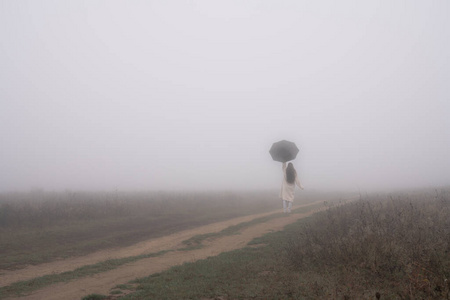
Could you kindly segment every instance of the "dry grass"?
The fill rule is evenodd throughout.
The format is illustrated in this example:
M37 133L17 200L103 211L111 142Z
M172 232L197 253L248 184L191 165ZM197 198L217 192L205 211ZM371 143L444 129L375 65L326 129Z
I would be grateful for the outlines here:
M450 193L447 189L438 191L385 196L368 196L348 205L333 207L302 225L296 236L291 238L286 250L289 263L297 270L307 271L319 276L309 282L311 289L318 297L331 294L352 296L361 295L365 290L375 294L376 289L383 294L389 293L392 297L404 299L448 299L450 288Z

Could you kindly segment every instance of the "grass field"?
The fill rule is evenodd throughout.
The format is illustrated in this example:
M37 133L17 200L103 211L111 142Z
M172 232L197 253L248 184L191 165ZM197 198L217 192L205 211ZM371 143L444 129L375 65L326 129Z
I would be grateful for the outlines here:
M319 204L295 210L294 213L302 213L326 204L327 210L288 226L284 231L268 234L254 240L245 248L172 268L167 271L117 286L109 295L87 295L86 299L368 299L375 299L377 293L384 299L450 299L450 189L433 190L374 195L360 195L360 200L345 204L341 202L349 194L301 193L301 203L311 203L321 199ZM43 192L0 194L0 269L19 269L27 264L34 264L71 256L79 256L99 249L129 245L139 241L234 217L281 209L276 190L256 192L124 193L51 193ZM54 283L69 281L114 269L131 262L166 253L162 252L107 260L59 274L52 274L12 284L0 289L0 298L27 293ZM234 225L219 232L196 236L184 241L186 251L201 247L204 240L235 234L244 228L282 216L277 214Z
M358 201L342 206L330 206L330 209L289 226L284 231L268 234L255 240L246 248L221 254L207 259L174 267L167 271L131 282L126 286L118 286L107 298L132 299L376 299L377 294L382 299L450 299L450 194L448 190L430 192L363 197ZM131 288L134 292L124 296L119 295Z
M115 269L125 264L138 261L142 259L164 255L168 250L146 254L106 260L90 265L85 265L66 272L46 275L12 283L6 286L0 287L0 299L12 296L24 295L41 288L57 283L70 281ZM272 214L249 221L240 223L229 227L217 232L193 236L193 237L184 241L181 248L169 250L170 251L180 250L187 251L201 247L204 240L211 239L215 239L224 236L235 234L244 228L268 221L273 218L278 218L283 215L280 213ZM231 212L237 215L244 213L253 213L263 209L271 208L273 204L273 199L270 199L270 205L259 207L254 205L264 203L264 199L260 200L256 199L247 199L243 198L241 193L240 203L227 202L223 202L222 207L222 213L226 212L228 214ZM302 203L310 203L313 205L308 205L304 210L309 211L317 208L323 206L323 203L312 203L312 199L317 200L315 195L309 200L305 198ZM177 226L174 227L166 218L168 230L179 230ZM192 201L184 203L185 209L193 209L188 206L197 203ZM191 215L192 221L197 221L199 216ZM70 233L69 229L71 225L69 221L65 228ZM280 204L277 200L276 208L280 210ZM322 194L321 198L328 196ZM208 206L202 205L203 209ZM212 200L218 202L217 198ZM245 195L253 195L248 193ZM253 207L249 207L251 203ZM23 227L18 229L24 229Z
M146 239L162 236L178 231L235 217L273 210L279 208L278 191L216 192L121 192L102 193L70 192L59 193L52 192L35 191L27 193L0 193L0 265L0 269L18 269L29 264L37 264L57 259L83 255L105 248L127 246ZM326 198L332 198L336 195L310 192L302 195L302 202L306 203Z
M242 222L217 232L201 235L197 235L182 242L184 247L176 249L160 251L160 252L144 254L135 256L130 256L118 259L109 259L95 264L83 266L74 270L61 273L47 275L23 281L16 282L10 285L4 287L0 287L0 298L15 296L22 296L39 289L56 283L65 282L93 275L115 269L125 264L135 262L147 258L160 256L172 251L189 251L203 247L203 242L207 240L215 239L236 234L243 229L275 218L286 217L281 213L274 213L267 216L254 219L247 222ZM322 203L315 203L296 210L296 212L306 213L324 206Z

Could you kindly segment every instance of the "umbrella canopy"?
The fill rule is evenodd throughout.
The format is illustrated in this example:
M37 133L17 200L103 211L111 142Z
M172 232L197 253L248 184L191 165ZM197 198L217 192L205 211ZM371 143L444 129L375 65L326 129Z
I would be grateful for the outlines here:
M284 140L281 140L281 141L274 143L269 151L274 161L285 162L295 159L299 151L298 147L292 142Z

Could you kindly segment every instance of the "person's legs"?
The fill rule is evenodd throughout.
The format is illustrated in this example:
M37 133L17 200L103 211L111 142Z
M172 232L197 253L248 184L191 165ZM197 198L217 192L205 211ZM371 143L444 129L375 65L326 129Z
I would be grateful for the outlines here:
M283 205L283 212L286 213L287 211L287 202L289 201L283 200L282 199Z
M288 208L287 209L288 213L291 213L292 206L293 202L289 201L288 202Z

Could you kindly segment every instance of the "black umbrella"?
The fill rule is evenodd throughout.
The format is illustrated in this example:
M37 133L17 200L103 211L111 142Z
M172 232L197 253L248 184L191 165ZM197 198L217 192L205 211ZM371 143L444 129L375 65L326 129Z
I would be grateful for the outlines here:
M284 140L281 140L281 141L274 143L269 151L274 161L285 162L295 159L299 151L298 147L292 142Z

